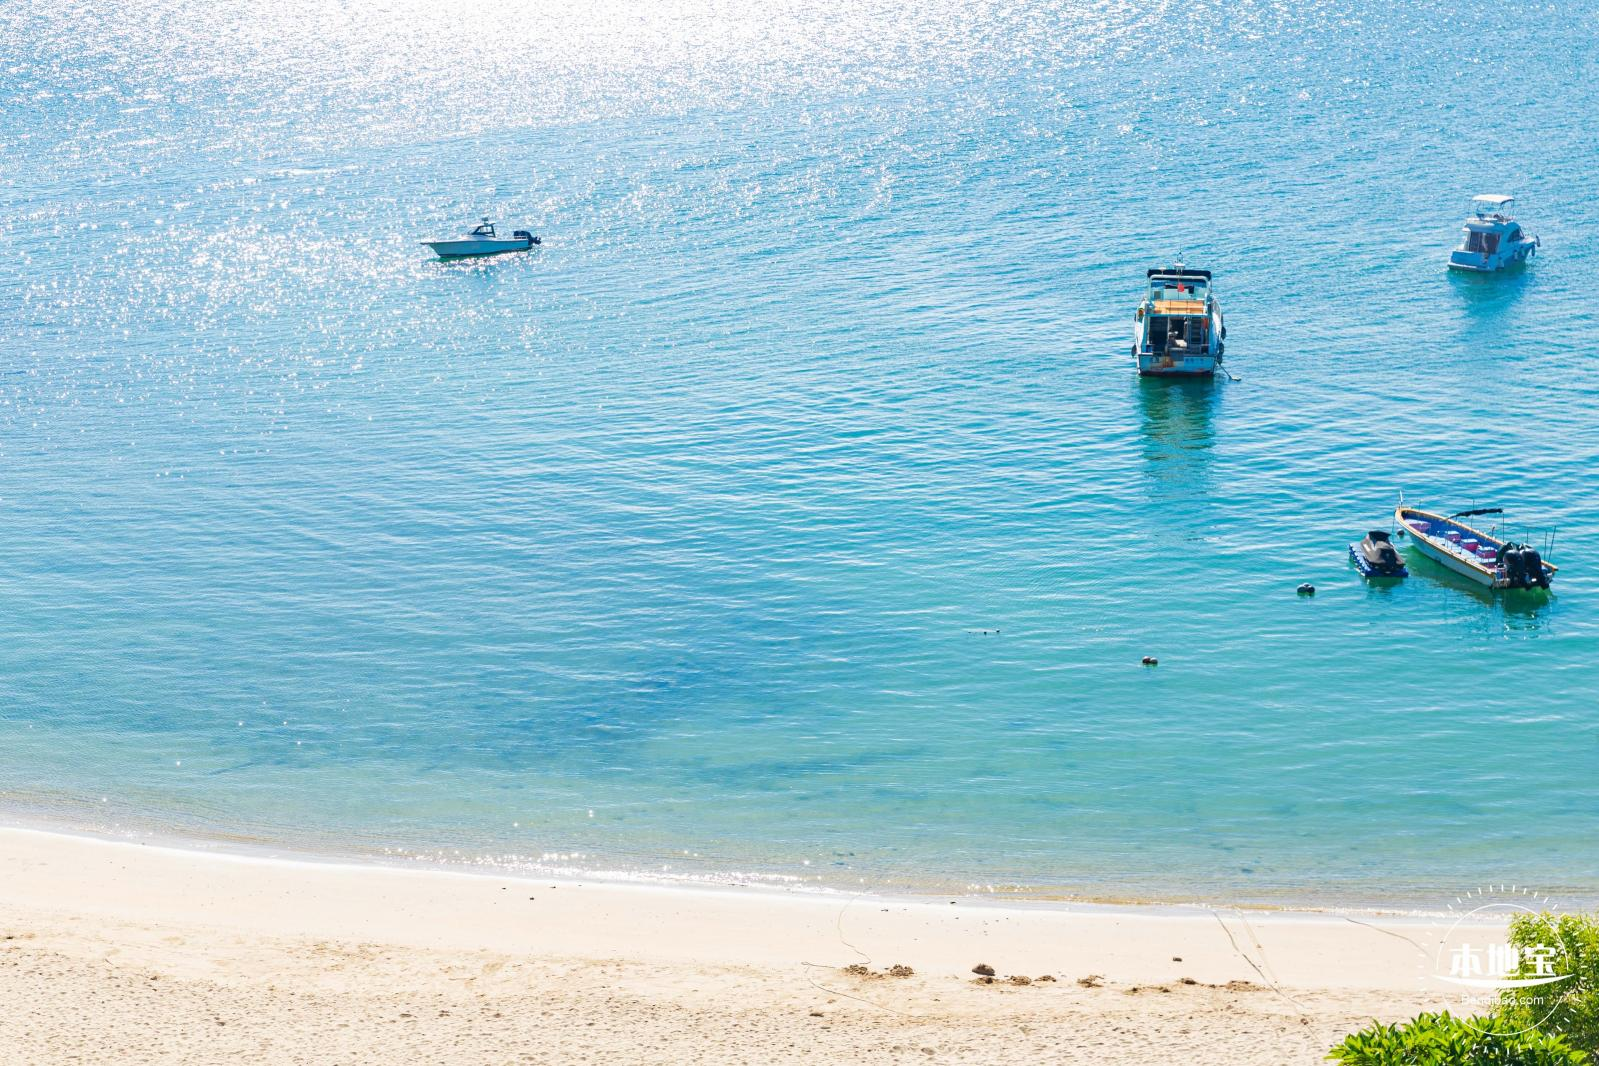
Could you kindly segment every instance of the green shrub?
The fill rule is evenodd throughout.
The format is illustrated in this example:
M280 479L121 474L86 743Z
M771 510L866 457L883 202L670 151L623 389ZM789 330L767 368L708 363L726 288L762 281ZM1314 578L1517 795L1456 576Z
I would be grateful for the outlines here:
M1536 1028L1541 1032L1560 1033L1574 1046L1599 1056L1599 915L1517 915L1510 924L1508 941L1524 951L1548 943L1554 935L1561 942L1553 960L1555 974L1576 974L1576 979L1546 986L1507 990L1501 994L1500 1030ZM1530 964L1523 959L1520 976L1534 976ZM1557 996L1557 1004L1550 1011L1548 996Z
M1391 1026L1378 1023L1351 1035L1330 1051L1328 1058L1349 1066L1581 1066L1589 1061L1587 1054L1570 1046L1562 1037L1535 1030L1511 1036L1488 1036L1446 1012L1439 1014L1423 1014L1410 1021ZM1471 1019L1478 1026L1486 1030L1493 1024L1487 1019Z

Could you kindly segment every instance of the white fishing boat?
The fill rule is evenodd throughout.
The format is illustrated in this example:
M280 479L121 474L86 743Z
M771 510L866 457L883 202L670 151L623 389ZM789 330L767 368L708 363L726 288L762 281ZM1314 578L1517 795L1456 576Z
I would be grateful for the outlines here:
M541 242L539 237L526 230L514 230L510 236L502 236L497 231L496 225L486 217L462 238L424 241L440 258L457 258L471 256L480 256L528 250Z
M1174 376L1212 375L1222 363L1226 331L1221 312L1212 292L1211 271L1184 268L1180 263L1171 268L1149 268L1147 294L1136 310L1132 350L1139 375Z
M1526 232L1508 213L1514 198L1507 195L1492 194L1473 197L1469 215L1464 224L1462 244L1451 253L1447 266L1452 269L1476 272L1491 272L1524 262L1532 257L1541 245L1538 238Z

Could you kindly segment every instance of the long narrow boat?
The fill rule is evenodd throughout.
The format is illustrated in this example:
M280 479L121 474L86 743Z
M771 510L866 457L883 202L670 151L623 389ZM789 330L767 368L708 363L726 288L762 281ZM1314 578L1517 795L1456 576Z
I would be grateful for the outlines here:
M1456 521L1461 515L1445 516L1422 510L1400 506L1394 511L1398 528L1408 534L1421 552L1446 567L1489 588L1500 589L1548 588L1558 569L1544 560L1535 548L1486 533Z

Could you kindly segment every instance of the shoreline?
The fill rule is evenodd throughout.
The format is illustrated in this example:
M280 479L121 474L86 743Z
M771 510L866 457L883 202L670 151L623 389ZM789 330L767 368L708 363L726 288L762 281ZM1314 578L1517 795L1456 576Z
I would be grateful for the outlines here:
M1053 886L1006 883L950 885L913 885L906 879L873 878L857 874L852 884L819 873L809 878L770 870L676 871L633 869L591 853L579 854L596 865L584 866L565 853L534 860L522 855L497 860L490 855L447 857L437 852L398 848L379 851L329 846L324 848L247 836L185 831L130 819L127 824L96 825L60 812L13 806L0 808L0 833L11 829L109 843L129 843L179 852L335 867L425 871L538 881L545 880L666 888L747 890L841 898L864 896L911 902L950 898L1024 907L1186 913L1233 910L1262 915L1354 917L1405 920L1434 920L1449 913L1442 907L1378 902L1299 899L1215 899L1073 893Z
M0 1047L21 1047L23 1062L106 1061L213 1062L214 1040L193 1048L165 1041L141 1059L150 1024L169 1034L210 1018L258 1062L303 1061L349 1039L347 1062L394 1061L394 1055L443 1062L507 1061L509 1051L550 1062L592 1055L623 1061L721 1061L751 1052L794 1062L815 1045L845 1058L915 1052L981 1048L988 1061L1141 1062L1161 1046L1197 1062L1318 1062L1331 1042L1375 1016L1395 1020L1429 1006L1417 969L1437 923L1418 918L1353 919L1327 914L1050 904L981 898L917 899L865 894L849 897L779 889L575 881L209 853L30 829L0 828L0 996L31 1008L0 1023ZM65 1025L82 1036L72 1045L42 1042ZM996 970L992 985L972 973L980 962ZM545 1024L553 1012L567 1020L557 1033ZM385 1048L389 1056L360 1057L360 1048Z
M89 830L0 822L0 861L5 853L4 840L8 835L138 850L177 862L196 860L340 872L358 877L366 873L436 876L524 884L554 883L559 886L653 893L703 894L714 897L747 895L765 899L789 898L827 905L863 903L914 906L961 905L978 908L1107 917L1135 916L1201 919L1219 913L1240 913L1257 922L1289 921L1343 925L1352 919L1376 921L1384 924L1430 926L1448 916L1448 912L1353 906L1325 906L1087 898L1055 894L991 891L940 892L885 889L877 886L849 889L813 882L678 876L567 868L537 869L434 860L426 857L377 859L218 839L213 841L153 833L143 840L138 834L117 835Z
M121 840L28 827L0 826L0 907L19 904L58 907L69 900L87 911L122 916L123 906L103 904L85 884L127 879L145 890L128 910L178 923L192 912L191 902L172 910L154 901L201 885L209 890L204 906L232 925L294 935L322 925L332 914L312 909L261 917L241 903L262 888L299 900L330 901L329 888L341 899L365 898L403 901L411 911L437 909L498 891L566 892L566 898L586 897L582 910L650 916L668 912L712 925L735 913L784 918L792 926L825 924L829 916L840 937L845 914L853 921L876 912L908 917L913 925L932 931L971 916L982 926L1016 926L1021 933L1056 932L1093 945L1088 963L1108 963L1140 955L1150 937L1171 936L1213 964L1222 938L1246 967L1260 974L1237 939L1241 932L1263 953L1270 950L1255 934L1256 927L1276 931L1288 942L1314 950L1319 968L1339 946L1381 935L1392 941L1421 938L1451 918L1443 914L1247 908L1228 905L1090 902L977 895L907 895L865 891L854 893L760 884L692 884L552 875L538 877L476 869L377 864L295 855L261 855L226 849L203 851L161 842ZM1363 950L1356 969L1338 969L1331 975L1338 986L1410 989L1417 985L1409 969L1396 980L1382 957L1414 954L1414 948L1403 945L1372 960ZM488 942L474 924L435 915L442 945L469 947ZM555 948L579 955L614 946L609 940L556 941ZM374 917L370 912L357 921L399 943L410 941ZM704 952L673 949L665 953L705 962ZM1032 947L1023 953L1030 959L1049 948ZM1136 980L1159 980L1153 973L1138 971ZM1127 941L1126 951L1111 944L1119 936Z
M364 898L402 902L410 913L454 906L468 899L498 901L489 893L519 891L567 892L566 898L585 897L581 910L652 918L664 912L714 925L732 914L758 915L809 928L831 922L840 935L842 915L893 941L893 929L878 930L871 913L896 914L885 926L898 926L902 915L925 933L971 916L981 926L1014 926L1024 934L1056 932L1092 947L1084 961L1098 966L1140 956L1150 937L1169 937L1215 967L1220 942L1231 932L1228 955L1251 957L1235 940L1242 932L1264 953L1271 949L1252 933L1257 927L1277 932L1286 941L1329 956L1340 946L1371 939L1372 930L1393 942L1438 928L1442 916L1356 912L1256 910L1227 906L1103 903L962 896L912 896L865 892L849 894L761 885L694 885L549 876L535 877L475 870L409 867L184 849L167 844L112 840L31 828L0 827L0 905L60 906L67 900L99 913L118 914L130 903L104 904L85 883L118 880L144 889L131 909L151 908L151 916L178 922L193 912L194 900L172 909L155 901L169 889L209 888L203 907L233 925L292 935L321 927L332 913L311 908L261 917L243 898L266 890L301 901ZM1413 954L1409 946L1372 956L1365 944L1351 967L1317 971L1319 977L1352 987L1415 988L1411 966L1396 978L1382 957ZM434 935L416 940L387 924L372 911L353 923L396 941L470 948L489 941L472 922L435 914ZM575 954L607 953L617 939L557 939L525 945L530 949L551 948ZM1036 945L1021 952L1037 968L1050 948ZM705 962L705 953L669 947L663 954ZM1292 979L1300 968L1290 965L1285 983L1308 988L1317 982ZM1114 946L1117 937L1088 935L1114 929L1128 946ZM1136 980L1158 981L1157 975L1140 970L1132 975ZM1006 940L989 929L984 938Z

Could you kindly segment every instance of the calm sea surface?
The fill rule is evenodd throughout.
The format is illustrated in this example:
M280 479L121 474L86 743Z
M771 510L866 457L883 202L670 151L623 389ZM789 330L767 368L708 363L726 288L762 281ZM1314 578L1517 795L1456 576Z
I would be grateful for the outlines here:
M341 853L846 885L999 886L1117 898L1429 903L1485 881L1533 885L1565 901L1599 899L1599 139L1599 15L1590 3L887 3L387 4L39 0L0 7L0 632L0 799L12 815ZM1402 586L1368 589L1347 564L1345 544L1388 519L1399 492L1424 507L1506 506L1514 531L1558 528L1555 594L1490 597L1415 556ZM1126 352L1145 267L1178 257L1216 270L1236 383L1138 381ZM1469 193L1513 192L1543 252L1524 273L1483 279L1445 273ZM418 244L483 215L532 226L546 242L532 255L441 265Z

